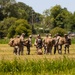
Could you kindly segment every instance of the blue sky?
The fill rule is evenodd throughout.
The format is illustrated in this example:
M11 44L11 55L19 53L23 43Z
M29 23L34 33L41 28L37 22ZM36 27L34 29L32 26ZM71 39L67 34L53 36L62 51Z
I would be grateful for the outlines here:
M18 2L23 2L28 5L32 7L34 10L34 11L42 14L44 10L48 9L56 5L61 5L62 8L66 7L68 10L69 11L73 13L75 10L75 0L15 0Z

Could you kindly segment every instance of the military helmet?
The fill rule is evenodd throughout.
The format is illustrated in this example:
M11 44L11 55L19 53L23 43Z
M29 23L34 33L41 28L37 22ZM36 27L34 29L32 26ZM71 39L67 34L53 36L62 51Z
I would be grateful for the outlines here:
M55 34L54 37L57 37L57 34Z
M32 35L28 36L31 38L32 38Z
M26 33L22 33L23 37L25 34Z
M39 36L40 36L40 34L36 35Z
M68 36L68 34L64 34L64 36Z
M15 36L18 38L21 36L19 35Z
M59 33L56 33L56 36L59 36Z
M49 36L52 36L52 34L49 34Z
M45 35L48 37L48 34Z

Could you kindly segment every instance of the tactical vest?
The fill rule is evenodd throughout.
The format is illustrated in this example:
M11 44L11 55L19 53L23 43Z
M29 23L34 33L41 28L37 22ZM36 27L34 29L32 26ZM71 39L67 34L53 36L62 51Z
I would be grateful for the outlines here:
M40 38L37 39L37 44L41 44L40 45L42 44L42 39Z

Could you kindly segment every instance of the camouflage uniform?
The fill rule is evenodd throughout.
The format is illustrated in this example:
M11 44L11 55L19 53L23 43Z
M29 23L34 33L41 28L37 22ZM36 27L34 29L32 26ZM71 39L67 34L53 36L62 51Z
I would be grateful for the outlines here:
M42 49L42 37L41 39L40 35L38 35L37 41L36 39L38 49Z
M69 39L67 34L64 35L65 39L65 44L64 45L65 51L64 49L66 55L66 48L69 54L69 47L71 43L70 37Z
M49 34L49 38L51 39L52 38L52 34Z
M23 44L25 40L24 41L25 33L22 33L20 37L21 43L22 44L21 49L21 55L23 55L24 48L24 44Z
M57 49L58 51L58 42L57 35L55 35L53 41L54 39L54 55L56 52Z
M19 52L19 47L18 46L14 46L14 49L13 54L14 52L17 56L18 50ZM20 35L17 35L16 38L20 38Z
M30 48L32 45L32 36L30 35L28 39L27 50L27 55L30 55Z
M59 44L60 37L61 38L60 34L57 33L57 37L58 47L58 53L61 54L62 54L62 46L63 45Z
M47 52L47 47L45 43L45 41L49 38L47 33L46 36L44 40L43 41L44 53L45 55Z
M42 39L39 34L36 40L36 44L37 50L37 54L42 54Z

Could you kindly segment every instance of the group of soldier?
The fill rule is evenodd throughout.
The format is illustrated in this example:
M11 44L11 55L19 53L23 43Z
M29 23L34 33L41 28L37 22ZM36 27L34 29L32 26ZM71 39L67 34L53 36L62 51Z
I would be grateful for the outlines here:
M65 35L64 33L64 37L62 37L58 34L55 34L55 36L53 38L51 34L47 35L49 34L46 34L46 37L42 39L41 35L39 34L38 34L35 39L34 45L36 48L36 52L38 55L42 55L43 53L43 49L41 48L44 48L44 54L52 54L52 47L54 49L54 53L55 55L57 50L59 54L62 54L62 46L64 43L64 52L66 55L66 50L67 50L69 54L69 47L71 44L71 40L66 33ZM20 37L18 34L16 38L14 38L10 39L9 45L13 47L14 47L14 53L17 54L21 55L19 54L23 55L24 51L24 46L28 47L27 48L27 55L30 55L30 49L31 51L30 47L32 46L32 36L31 34L27 40L25 40L25 35L23 32Z
M25 33L22 33L20 37L20 35L18 35L14 38L11 38L9 42L9 45L14 48L13 53L15 53L17 56L17 54L22 55L24 54L24 46L28 47L27 48L27 53L25 54L30 55L30 51L31 43L32 36L30 35L28 39L25 40Z
M44 54L52 54L52 48L54 49L54 53L55 55L57 50L59 54L62 54L62 45L64 45L64 54L66 54L66 50L69 54L69 48L71 44L71 40L67 34L64 34L64 37L61 37L61 35L57 33L58 34L53 35L55 36L53 38L51 34L47 35L49 34L46 34L46 37L42 39L40 35L38 34L35 40L34 46L35 45L37 50L37 54L43 54L42 48L44 48ZM54 47L55 48L53 48L53 47Z

